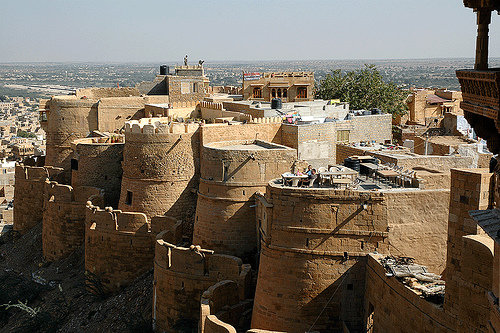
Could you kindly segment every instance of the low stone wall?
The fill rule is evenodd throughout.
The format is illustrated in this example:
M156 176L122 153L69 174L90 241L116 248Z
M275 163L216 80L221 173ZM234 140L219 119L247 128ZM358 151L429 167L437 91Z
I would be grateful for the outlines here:
M74 189L71 186L59 184L55 182L46 181L44 190L45 200L43 212L42 245L44 258L50 261L58 260L66 256L82 245L84 241L85 229L85 209L87 201L91 200L97 203L103 203L103 193L101 189L95 187L81 186Z
M14 206L14 230L19 232L24 233L43 220L44 197L45 181L48 179L54 179L65 170L61 168L49 167L38 167L26 166L22 164L18 164L15 168Z
M419 296L413 291L407 287L394 277L387 277L384 267L376 260L384 257L382 255L368 254L366 274L365 312L366 331L371 332L455 332L455 319L448 314L440 307L427 301Z
M446 254L448 234L448 218L450 191L446 189L428 190L412 190L390 191L383 193L387 204L387 213L389 233L390 254L415 258L417 262L427 266L434 273L441 274L446 266Z
M195 246L188 248L175 246L163 240L164 233L160 233L157 237L155 252L153 319L157 332L176 332L176 327L180 325L196 329L200 316L200 300L203 293L214 284L223 280L231 280L237 282L240 299L246 299L250 290L251 277L250 270L250 265L243 265L241 259L232 256L215 254L209 250L205 250Z
M85 249L85 270L93 275L108 291L115 291L131 282L136 278L153 267L154 246L149 223L145 214L134 212L124 212L110 208L102 209L98 207L89 205L86 210Z
M229 280L224 280L213 285L204 292L201 299L200 320L200 333L232 332L236 332L235 327L242 328L249 327L250 323L250 319L253 302L251 299L244 300L240 300L238 286L236 282Z

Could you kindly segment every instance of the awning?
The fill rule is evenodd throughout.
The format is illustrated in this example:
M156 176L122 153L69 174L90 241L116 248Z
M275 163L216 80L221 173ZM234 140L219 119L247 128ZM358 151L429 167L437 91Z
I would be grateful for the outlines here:
M249 86L261 86L261 87L265 85L261 83L251 83L253 84L249 84Z
M290 84L286 82L282 83L270 83L269 86L271 88L286 88L290 87Z
M431 104L436 104L448 102L452 102L452 100L442 98L434 94L429 94L431 95L427 95L426 98L427 102Z
M497 209L491 209L487 210L477 210L469 211L469 214L476 223L492 238L495 242L500 243L499 230L500 232L500 211Z
M310 83L295 83L292 85L297 86L309 86L312 84Z

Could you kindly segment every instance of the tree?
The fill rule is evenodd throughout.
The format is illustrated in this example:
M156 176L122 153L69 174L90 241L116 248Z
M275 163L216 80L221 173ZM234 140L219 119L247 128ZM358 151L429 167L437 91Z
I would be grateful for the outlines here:
M34 133L21 130L19 130L17 131L17 135L18 137L29 138L36 138L36 134Z
M409 94L398 87L393 83L384 81L380 73L374 65L366 65L363 69L348 72L344 74L340 70L336 70L329 74L316 87L316 98L327 99L339 99L350 104L350 109L364 109L369 110L375 108L381 109L383 112L390 113L394 116L399 115L404 115L407 111L406 99Z

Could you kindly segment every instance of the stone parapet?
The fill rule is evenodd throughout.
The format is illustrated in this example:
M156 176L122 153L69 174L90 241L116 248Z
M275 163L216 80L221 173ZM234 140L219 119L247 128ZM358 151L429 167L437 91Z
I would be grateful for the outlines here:
M14 224L13 229L21 233L24 233L43 220L44 197L45 181L49 179L54 179L63 172L63 168L49 167L38 167L26 166L22 164L17 164L15 168L14 206Z
M103 191L97 187L82 186L75 188L68 185L63 185L56 182L46 181L44 192L45 200L43 214L42 243L43 254L45 259L51 261L57 260L66 256L82 245L84 241L85 229L85 209L88 199L97 203L103 203Z
M243 265L241 259L232 256L215 254L210 250L205 250L198 246L192 246L188 248L175 246L162 240L164 233L160 233L157 238L155 252L154 292L153 317L157 331L174 332L177 324L190 325L194 330L198 325L200 317L200 301L202 294L210 287L221 280L233 280L238 286L238 295L239 299L249 298L251 278L250 265Z
M104 209L88 204L86 209L85 248L85 269L109 291L115 291L129 284L136 278L150 269L153 265L154 249L153 238L150 231L150 224L145 214L133 212L124 212L110 208Z
M236 282L229 280L225 280L217 283L207 289L202 295L201 299L199 332L204 333L229 332L233 333L237 332L235 328L249 327L252 306L253 302L249 299L245 300L240 300L238 286Z

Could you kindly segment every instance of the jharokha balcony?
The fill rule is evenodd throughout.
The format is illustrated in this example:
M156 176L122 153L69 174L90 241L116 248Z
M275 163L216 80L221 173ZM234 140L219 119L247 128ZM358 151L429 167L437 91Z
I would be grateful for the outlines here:
M456 73L461 86L463 101L460 106L464 111L469 112L495 120L499 120L500 102L499 90L500 84L500 68L494 68L496 69L478 70L458 70Z
M500 11L500 0L464 0L464 5L473 9L477 16L477 31L475 64L473 70L458 70L456 73L461 86L463 100L460 107L464 110L464 115L479 137L486 139L488 144L488 148L495 154L500 152L500 68L488 68L488 60L489 26L491 22L492 11Z

